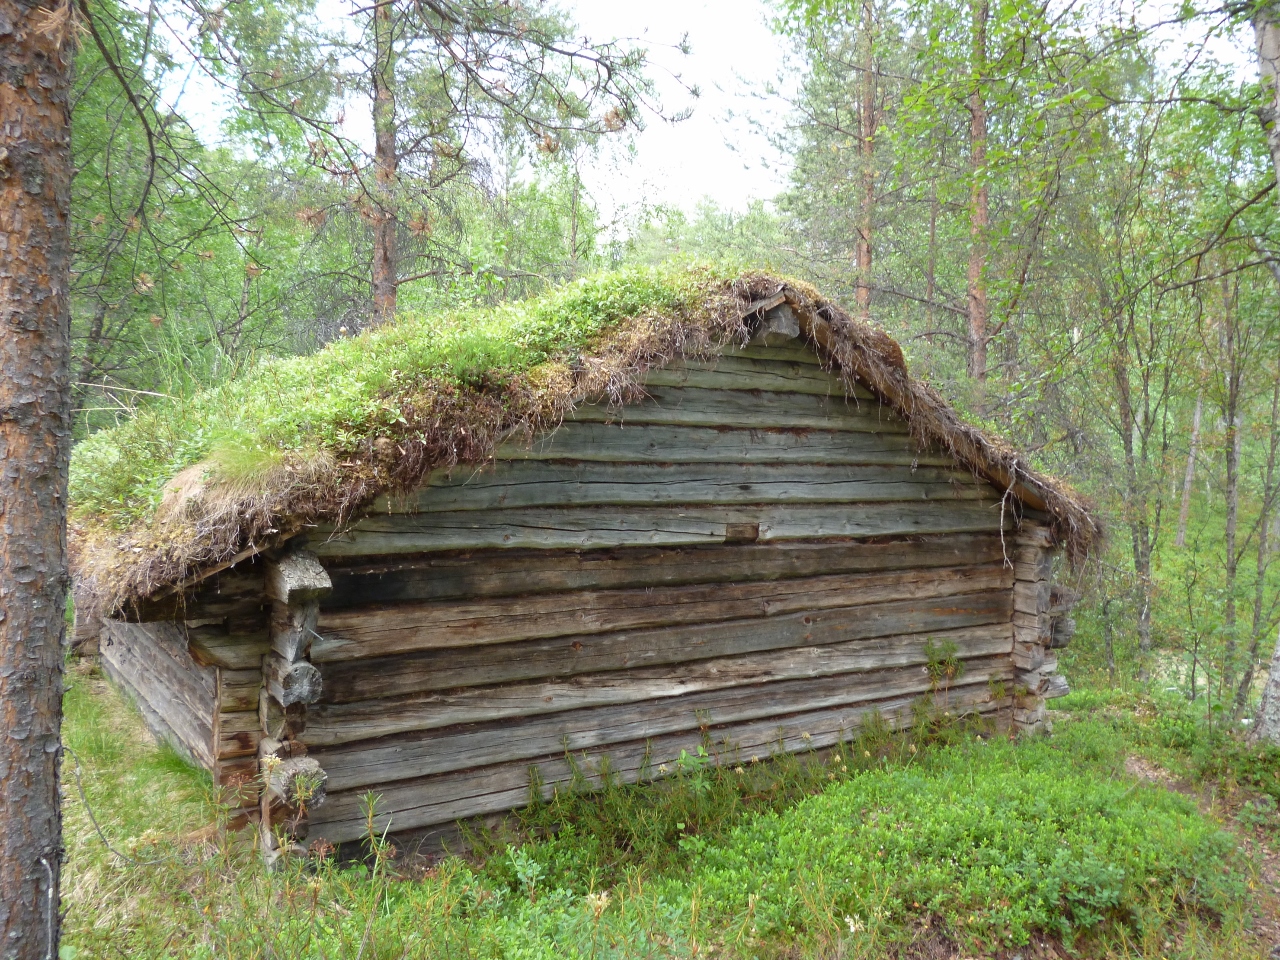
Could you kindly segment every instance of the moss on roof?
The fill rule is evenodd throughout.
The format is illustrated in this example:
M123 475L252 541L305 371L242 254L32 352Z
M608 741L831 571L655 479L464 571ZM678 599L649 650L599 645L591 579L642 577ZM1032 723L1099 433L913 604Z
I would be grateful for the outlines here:
M505 438L552 428L575 404L592 399L622 403L637 398L645 372L678 357L714 358L729 342L745 343L760 306L784 300L796 311L805 341L850 388L859 381L903 413L921 447L945 450L1026 505L1050 515L1056 534L1079 560L1102 531L1087 504L1065 485L1034 470L1008 445L965 422L936 390L910 377L899 346L879 328L854 320L805 284L762 273L741 274L705 266L627 270L586 278L525 302L489 309L400 318L395 324L331 344L312 356L264 361L236 379L188 398L147 406L134 420L83 441L73 455L71 548L78 603L106 613L169 590L288 538L313 522L344 522L380 493L413 488L433 469L485 461Z
M71 467L71 505L74 520L122 530L152 517L164 498L166 485L188 467L204 463L212 480L250 484L292 455L328 452L339 458L354 452L372 435L400 435L406 422L400 406L427 382L496 391L539 365L580 351L619 321L651 313L683 313L702 303L710 289L723 287L728 278L709 268L691 269L632 269L585 278L533 299L492 308L399 318L395 324L332 343L313 355L262 361L239 377L190 397L148 405L131 421L97 433L76 446Z

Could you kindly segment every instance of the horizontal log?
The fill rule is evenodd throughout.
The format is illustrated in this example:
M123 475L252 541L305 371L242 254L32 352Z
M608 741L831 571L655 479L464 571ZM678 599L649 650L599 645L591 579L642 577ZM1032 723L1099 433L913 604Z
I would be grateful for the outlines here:
M232 810L243 809L256 806L259 796L259 764L256 756L221 759L217 761L214 778L215 784L222 791L218 801Z
M445 727L672 698L711 691L778 681L820 677L927 663L926 649L930 640L954 642L961 657L1008 655L1012 645L1011 626L1006 623L920 635L897 636L712 659L683 664L645 668L420 695L314 706L309 710L306 740L313 748ZM862 679L846 676L844 683L863 684Z
M924 638L918 638L914 655L915 665L763 683L636 703L480 724L318 750L311 753L330 775L330 787L335 790L386 785L399 780L550 755L561 749L576 752L641 738L649 739L700 729L899 696L927 694L933 689L923 657ZM965 680L981 682L1013 676L1007 657L993 656L966 662Z
M1051 630L1049 646L1053 649L1065 649L1069 644L1076 630L1076 622L1074 618L1063 616L1052 618L1051 625Z
M1048 550L1058 546L1051 528L1038 523L1024 522L1018 529L1012 539L1018 546L1033 547Z
M404 831L520 807L529 801L530 763L522 761L395 783L379 790L373 825L376 830ZM739 724L708 732L724 763L748 763L753 756L764 759L776 754L802 752L827 747L848 738L871 714L878 714L890 729L907 728L913 721L920 696L908 695ZM545 798L572 783L580 770L594 783L603 757L607 757L611 775L624 782L660 777L674 768L681 751L694 752L703 740L701 730L612 745L598 752L575 757L572 766L560 751L536 763ZM367 830L362 809L366 788L331 793L325 805L313 813L310 833L335 843L362 838ZM993 700L987 682L956 688L946 694L947 708L953 713L1007 711L1009 699ZM943 710L942 694L931 698Z
M261 722L258 711L221 713L215 715L213 734L218 760L257 755L258 745L262 737Z
M764 428L802 428L881 433L907 433L909 428L905 420L891 409L874 401L796 393L771 393L765 398L751 391L723 390L655 386L646 388L646 400L619 407L606 404L583 404L575 408L567 419L573 422L587 421L625 424L658 423L691 426Z
M364 556L449 549L511 548L586 549L631 545L675 545L725 542L731 526L756 523L760 541L891 536L996 531L1001 519L997 505L983 501L907 502L723 507L536 508L366 517L339 534L330 526L321 526L309 535L310 547L322 557Z
M162 688L161 699L152 703L162 714L166 705L171 702L181 704L207 724L215 705L217 681L215 670L200 665L189 655L181 628L172 623L137 624L106 620L104 624L105 652L127 652L130 667L145 669L150 683ZM123 666L125 659L117 659Z
M142 600L128 611L128 619L146 622L174 620L217 621L252 618L262 613L264 582L262 561L256 557L210 576L188 590Z
M716 463L784 463L955 466L955 460L946 454L921 450L912 436L898 431L852 432L819 429L696 427L661 424L566 422L554 430L531 440L511 441L500 446L495 454L498 460L557 459L606 462Z
M207 627L187 628L189 649L194 659L201 664L232 670L245 670L260 667L262 658L270 649L270 640L266 629L253 633L235 634L218 627Z
M1049 583L1045 581L1030 582L1026 581L1017 581L1013 587L1015 610L1027 614L1035 616L1047 612L1049 604Z
M1013 661L1020 670L1029 671L1039 670L1044 665L1045 653L1044 646L1039 643L1028 643L1018 639L1017 631L1015 627L1015 637L1013 645L1012 656Z
M288 605L318 599L330 589L331 585L327 574L315 556L306 551L296 551L277 560L266 562L265 591L267 598Z
M381 603L536 594L585 589L635 588L685 584L784 579L830 574L992 563L1003 557L998 535L959 534L875 542L836 542L721 545L663 548L641 547L579 551L508 550L448 552L398 559L330 561L329 572L335 587L322 606L324 611Z
M297 704L309 704L317 702L321 697L323 685L320 671L309 661L287 661L272 651L264 662L264 686L281 707L287 707Z
M1013 622L1017 630L1026 632L1029 642L1032 636L1036 638L1033 642L1047 643L1050 635L1050 622L1047 613L1031 614L1014 607Z
M272 653L288 661L295 661L306 657L315 636L319 606L317 600L307 600L288 605L279 601L274 601L269 628L269 635Z
M1070 691L1069 686L1065 678L1059 674L1050 674L1043 696L1046 700L1058 698L1067 695Z
M1010 597L1007 589L932 599L914 599L756 619L513 642L499 648L477 647L440 650L325 664L323 703L339 703L423 692L660 665L803 646L815 646L876 637L955 629L1009 621Z
M1036 583L1047 579L1047 575L1042 575L1041 569L1035 564L1014 561L1012 567L1016 579L1026 582Z
M175 622L130 623L109 619L104 622L104 629L109 629L115 638L136 649L146 651L146 656L158 659L166 668L175 671L182 680L195 684L204 696L212 696L216 683L214 671L195 661L190 654L183 627Z
M323 613L311 651L313 662L324 663L424 650L631 629L741 619L896 600L1011 588L1011 574L999 564L837 575L752 583L728 583L621 590L588 590L481 600L352 608Z
M996 489L965 471L936 467L769 464L729 464L603 463L592 461L529 461L497 462L433 474L421 487L407 494L379 497L368 510L373 514L463 511L594 504L606 505L811 503L925 500L998 499Z
M814 366L822 366L822 361L815 351L806 345L797 342L792 344L769 346L726 346L720 356L727 359L744 358L775 362L799 363Z
M107 622L104 626L104 637L107 641L101 651L102 662L109 675L135 704L151 731L198 765L212 770L214 759L211 715L192 708L154 668L154 657L113 635L125 624Z
M262 685L261 669L234 670L218 668L218 683L217 710L224 713L257 710L259 691Z
M725 390L783 392L842 397L846 394L846 387L839 378L811 363L788 360L725 356L709 362L675 360L661 368L652 369L644 375L645 387L690 387L708 390ZM855 384L849 394L863 400L875 401L874 395L864 387Z

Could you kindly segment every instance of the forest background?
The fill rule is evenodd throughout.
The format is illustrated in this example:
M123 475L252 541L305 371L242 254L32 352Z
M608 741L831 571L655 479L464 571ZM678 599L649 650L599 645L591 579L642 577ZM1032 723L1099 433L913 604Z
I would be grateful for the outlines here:
M915 373L931 381L964 412L1094 499L1110 527L1107 546L1082 575L1084 628L1067 667L1105 681L1150 677L1204 703L1208 715L1246 716L1275 645L1280 606L1280 224L1268 136L1271 96L1239 63L1252 63L1250 8L1004 0L777 0L770 25L795 71L748 92L786 107L755 121L790 174L779 195L691 211L617 202L585 186L634 148L643 125L677 123L698 97L690 86L675 106L660 104L651 60L637 43L581 40L566 13L530 1L336 7L305 0L94 2L80 4L72 134L73 372L78 437L128 417L140 406L247 373L262 356L307 352L397 314L513 299L598 270L687 258L775 269L806 279L898 338ZM171 107L192 81L221 98L216 123Z

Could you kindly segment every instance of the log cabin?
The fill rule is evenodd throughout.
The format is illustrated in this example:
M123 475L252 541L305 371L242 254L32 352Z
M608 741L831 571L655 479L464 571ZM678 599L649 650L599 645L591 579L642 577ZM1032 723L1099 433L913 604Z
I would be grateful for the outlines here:
M365 836L364 797L374 794L377 829L426 836L461 820L503 813L602 768L629 782L660 776L683 751L707 745L722 760L818 749L852 736L872 714L901 729L930 709L978 716L1025 734L1045 728L1045 701L1066 692L1055 655L1070 640L1072 591L1052 581L1060 552L1078 562L1102 533L1086 504L1063 483L1035 470L1014 449L965 422L934 389L910 376L897 343L796 282L761 274L705 280L655 306L624 305L580 339L544 351L523 371L458 375L432 365L400 376L390 397L397 412L327 453L279 457L258 487L219 488L217 462L208 458L176 473L152 516L112 526L82 511L73 530L79 636L97 635L102 666L158 734L200 766L260 825L266 854L308 838L338 844ZM387 330L358 336L375 353ZM939 650L959 666L938 677Z

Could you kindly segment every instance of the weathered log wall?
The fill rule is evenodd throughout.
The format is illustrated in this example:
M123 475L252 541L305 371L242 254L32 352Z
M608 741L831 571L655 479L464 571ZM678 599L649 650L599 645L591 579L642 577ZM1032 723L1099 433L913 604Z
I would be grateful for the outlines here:
M942 711L990 713L1029 732L1043 726L1043 699L1064 691L1051 649L1070 636L1066 594L1049 586L1053 550L1046 533L988 483L956 467L947 455L918 451L902 418L860 390L850 397L804 350L756 347L735 351L713 364L677 364L648 376L648 399L617 410L587 405L552 434L503 445L493 464L438 473L408 495L382 498L344 529L315 528L285 556L242 563L183 595L154 600L141 619L173 618L168 643L186 647L205 697L176 710L177 738L250 806L266 781L265 822L299 806L259 765L302 764L325 779L326 802L305 810L303 828L334 843L358 838L366 827L360 798L378 795L376 827L407 831L510 809L528 801L533 766L546 792L605 762L623 780L654 776L701 742L741 759L831 745L876 711L892 726L908 725L923 699ZM929 668L941 649L953 649L964 669L941 684ZM131 688L176 681L116 665Z
M354 840L365 828L361 797L379 795L377 826L408 831L526 803L535 765L547 791L604 761L624 780L654 775L706 739L746 758L831 744L875 710L893 725L906 724L921 697L952 711L1013 711L1013 589L1015 578L1000 532L1014 533L1013 510L1001 508L1001 493L941 456L920 453L901 418L864 394L849 399L808 353L750 350L708 366L682 365L649 376L649 400L623 408L583 407L554 434L502 448L496 464L438 474L416 492L377 501L368 516L339 533L323 529L308 538L334 583L321 605L311 657L324 678L321 700L309 708L305 741L328 776L328 800L311 814L311 833L333 841ZM927 662L950 640L965 668L949 689L931 681Z

